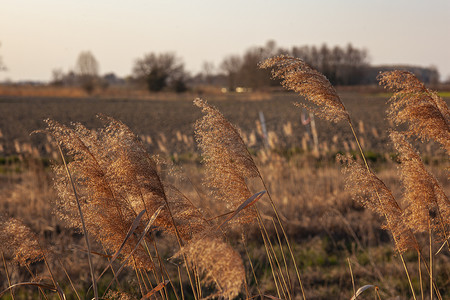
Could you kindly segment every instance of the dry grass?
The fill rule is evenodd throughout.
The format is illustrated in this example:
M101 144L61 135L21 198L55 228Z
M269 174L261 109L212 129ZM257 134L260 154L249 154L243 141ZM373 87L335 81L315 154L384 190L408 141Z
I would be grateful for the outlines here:
M387 88L394 91L394 93L390 100L390 109L388 115L391 120L396 124L407 124L408 128L406 132L410 137L414 135L425 141L432 139L440 143L447 152L450 153L450 111L445 102L439 97L437 93L429 90L411 73L404 71L393 71L380 74L378 78L381 84Z
M195 129L197 140L199 147L202 151L203 160L206 166L205 183L210 188L212 195L218 203L227 203L226 208L229 210L235 209L248 198L252 195L245 181L259 176L257 168L240 135L237 131L225 118L219 111L200 99L195 99L194 104L203 110L204 117L195 123ZM237 216L238 223L242 224L251 222L255 222L257 212L253 209L247 209Z
M68 159L67 166L54 165L54 184L59 196L55 201L57 215L76 232L81 232L82 226L78 208L79 203L93 247L92 253L95 276L102 292L111 288L118 290L105 295L106 299L156 298L161 299L253 298L268 295L282 299L326 299L331 297L350 298L357 287L367 284L379 286L379 296L388 297L428 290L431 298L444 299L448 290L448 246L438 253L433 252L448 238L449 222L448 183L438 184L447 175L439 164L432 169L439 176L433 176L410 144L398 133L392 133L402 173L400 178L390 169L394 165L369 165L348 112L337 93L325 77L296 58L278 57L266 61L262 67L275 67L274 76L281 79L285 86L305 96L325 119L334 122L346 120L355 139L353 148L360 151L360 159L346 158L345 178L341 176L334 163L316 159L308 154L286 158L268 148L254 157L249 151L240 133L217 109L198 99L193 102L204 114L195 125L196 135L205 165L188 164L183 171L190 176L186 181L160 159L150 155L141 141L124 123L102 115L103 128L89 129L79 123L68 127L50 119L46 130L63 150ZM17 221L4 217L1 224L2 250L11 261L3 263L8 279L5 288L27 276L16 271L7 271L14 260L29 268L31 280L47 284L38 286L43 297L73 293L59 289L63 277L58 264L50 262L67 253L55 247L45 252L30 229ZM429 113L429 108L405 113L407 96L417 99L415 90L401 95L401 105L391 109L391 119L396 122L426 123L407 127L409 136L428 129L427 137L437 140L446 150L445 133L448 115L445 103L434 94L430 97L439 113ZM385 76L383 82L388 86L404 85L409 88L422 88L411 76ZM251 207L237 208L261 189L265 189L268 194ZM386 228L393 238L395 251L401 259L401 264L392 261L393 252L386 247L387 235ZM88 269L85 262L77 274L89 282ZM87 285L80 285L78 276L72 289L85 293ZM45 253L53 253L44 260L47 269L37 268ZM219 226L236 209L240 212L223 226ZM292 127L285 124L286 137L292 136ZM66 173L66 166L75 184L74 190ZM351 201L350 193L358 198L362 206ZM118 274L124 265L129 266L126 275ZM364 135L365 127L360 122L358 131ZM178 141L190 140L179 133ZM348 263L352 264L352 275L348 274ZM160 137L160 148L165 146L164 138ZM99 276L103 267L109 275ZM401 272L405 272L405 280L400 280ZM277 143L272 133L271 144ZM23 192L10 197L23 197ZM35 276L36 271L46 276ZM68 268L67 277L73 276ZM404 183L405 191L398 186ZM339 257L351 257L341 261ZM372 215L365 207L377 214ZM298 269L302 271L301 281Z
M324 75L311 67L300 59L282 55L268 59L260 64L260 68L272 68L272 77L282 79L281 84L288 89L292 90L307 98L311 102L317 107L310 107L304 104L301 105L330 121L334 122L338 122L342 120L346 120L350 117L335 89Z

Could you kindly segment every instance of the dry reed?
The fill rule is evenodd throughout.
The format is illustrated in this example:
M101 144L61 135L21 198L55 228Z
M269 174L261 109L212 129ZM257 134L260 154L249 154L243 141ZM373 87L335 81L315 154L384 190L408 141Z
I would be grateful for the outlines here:
M67 151L72 160L67 164L73 175L88 231L109 250L113 253L117 251L125 237L126 233L140 211L145 210L146 214L141 223L146 224L151 215L161 206L168 204L175 212L174 218L179 221L179 229L184 239L189 239L192 233L190 225L196 223L201 227L203 220L198 211L187 199L178 196L175 200L168 199L166 192L167 188L162 181L157 169L156 161L146 151L138 138L122 123L107 117L101 117L108 124L99 131L90 130L79 124L75 124L73 129L53 121L49 120L47 130ZM63 167L55 166L55 186L60 196L57 205L57 214L72 226L80 229L81 225L76 206L75 196L64 173ZM166 207L158 216L154 224L156 228L175 234L174 225ZM134 257L139 268L152 269L152 264L145 250L140 248L135 252ZM132 236L127 242L122 252L123 257L132 251L136 242L136 237ZM136 229L137 236L143 231L143 224Z
M31 230L31 229L18 219L2 216L0 219L0 249L3 253L12 257L15 262L22 266L27 266L33 263L43 260L45 255L39 243L36 235Z
M406 133L409 137L415 135L424 141L432 139L440 143L447 152L450 153L450 111L445 102L434 92L426 88L412 73L404 71L382 72L378 77L379 83L394 92L393 96L389 100L390 104L390 108L388 112L388 117L396 124L407 124L408 126Z
M245 278L245 269L241 257L232 247L216 234L212 231L209 231L205 234L200 234L184 247L181 250L176 256L180 256L182 253L186 255L189 263L193 269L196 268L202 277L202 281L206 286L214 285L218 291L206 298L223 297L226 299L233 299L241 292Z
M259 68L272 68L272 74L273 78L282 79L281 84L286 88L294 91L305 97L316 106L312 107L302 103L296 105L302 106L324 118L329 121L336 122L343 120L349 120L349 115L335 89L324 75L311 67L300 59L282 55L270 58L259 64Z
M345 167L342 171L347 177L346 189L352 193L353 197L366 207L380 216L385 218L386 224L383 226L390 231L393 236L396 247L400 254L409 249L419 250L419 246L411 230L408 226L403 217L403 211L395 199L391 192L386 186L375 174L348 157L338 156L338 159L345 163Z
M216 109L201 99L195 99L194 104L202 109L204 116L195 123L195 131L196 137L199 147L202 151L202 155L206 170L206 174L205 183L210 189L217 201L226 203L228 209L234 210L247 199L253 195L247 185L246 180L253 178L259 177L258 170L239 133L235 127ZM256 218L255 209L251 208L243 211L235 219L238 224L254 222Z
M401 174L404 187L404 199L408 206L405 212L405 218L410 228L417 232L428 232L430 221L441 240L448 238L448 233L450 225L450 202L437 180L431 173L427 171L419 155L408 142L404 136L397 132L392 132L390 136L399 155Z

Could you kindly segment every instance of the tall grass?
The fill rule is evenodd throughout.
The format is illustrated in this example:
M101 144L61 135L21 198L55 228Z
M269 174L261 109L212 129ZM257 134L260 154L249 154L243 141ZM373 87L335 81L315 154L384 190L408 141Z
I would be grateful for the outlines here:
M419 157L401 134L395 131L391 132L391 137L397 150L400 154L400 162L402 166L402 177L407 191L405 197L409 203L405 213L384 184L372 171L367 161L348 112L345 108L336 92L327 79L301 60L285 56L279 56L268 59L261 64L260 68L273 68L272 73L273 77L281 79L282 85L303 95L318 108L318 114L330 121L337 122L345 120L351 128L365 166L365 170L355 163L349 162L347 169L350 175L349 180L354 182L351 189L355 194L364 194L362 201L374 211L385 217L387 224L386 228L392 233L396 248L401 258L411 289L412 296L416 299L410 276L402 254L406 250L413 249L418 252L420 258L424 256L413 232L429 230L429 257L430 265L426 267L430 281L429 289L431 300L433 296L433 289L438 298L442 298L433 280L433 232L432 227L438 227L441 237L440 241L446 241L449 237L447 233L449 226L448 217L442 217L450 207L450 202L433 176L427 172ZM406 134L410 136L417 136L423 140L433 139L440 143L445 150L449 152L450 130L450 117L449 110L445 102L435 93L430 91L410 72L395 71L383 73L379 76L380 84L396 91L390 100L389 118L396 124L408 123ZM317 110L301 103L300 105L313 110ZM430 216L436 215L432 220Z
M61 267L71 283L69 272L64 267L58 253L40 243L38 237L20 221L4 216L0 223L1 253L28 270L31 280L14 284L4 258L4 270L9 287L0 294L15 297L14 291L23 286L37 287L43 298L63 298L83 295L100 299L207 299L260 298L283 299L314 298L314 285L304 286L301 260L303 249L299 249L286 227L290 221L281 211L271 191L279 189L267 183L266 172L259 168L239 132L217 109L199 98L193 103L202 110L204 116L195 123L196 138L203 157L203 187L195 187L197 194L185 194L167 178L174 170L163 160L148 153L140 139L122 122L106 116L99 116L104 126L98 129L89 129L81 124L65 125L48 119L46 131L60 147L62 164L53 166L55 188L59 196L54 211L66 224L85 236L90 268L84 275L91 277L92 286L86 291L77 291L76 283L71 285L72 293L61 288L55 269ZM347 182L347 189L367 208L385 219L383 228L390 232L409 285L410 297L416 298L420 289L423 300L426 288L430 298L444 299L435 276L435 260L438 255L448 255L450 203L440 183L427 169L407 139L416 136L423 140L435 139L448 154L449 112L444 101L423 86L412 74L401 72L384 73L380 77L380 83L396 90L390 101L389 117L395 124L406 125L404 133L394 128L390 136L398 153L398 161L405 190L401 202L375 173L367 159L349 113L334 88L325 77L302 61L291 57L279 56L265 61L259 66L273 69L273 76L281 80L282 85L303 95L307 102L297 103L331 122L346 122L350 127L360 154L360 160L349 156L339 156ZM381 282L371 282L356 290L357 277L349 260L343 271L350 267L347 278L354 288L347 293L355 299L372 289L379 299ZM133 291L120 272L125 268L133 270L136 287ZM262 242L263 249L258 261L252 258L250 245L258 240ZM403 258L410 253L417 254L417 275L411 273L411 262ZM29 266L43 260L47 269L36 275ZM261 260L269 264L265 278L257 277ZM348 220L342 218L343 224L352 230ZM193 203L204 203L206 207L198 207ZM262 279L272 285L263 285ZM359 244L358 236L351 232Z

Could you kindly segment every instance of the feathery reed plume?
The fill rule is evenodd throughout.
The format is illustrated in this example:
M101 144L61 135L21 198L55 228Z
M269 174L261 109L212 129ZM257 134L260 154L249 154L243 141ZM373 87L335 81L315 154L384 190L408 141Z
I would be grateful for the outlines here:
M137 235L142 232L151 215L161 206L165 206L168 201L164 185L158 173L155 161L148 154L142 144L129 128L122 123L102 115L101 119L108 125L98 131L90 130L79 124L75 124L73 129L51 120L47 120L47 130L56 140L63 147L67 150L72 159L68 164L75 182L80 202L88 231L110 251L114 253L121 245L128 230L139 212L145 209L146 213L136 231ZM77 211L76 200L63 167L55 165L54 169L56 174L55 185L60 197L57 206L57 213L72 226L81 229L81 223ZM174 234L175 229L166 206L155 221L153 225ZM139 268L151 269L152 265L145 250L140 248L133 255ZM130 253L136 244L136 235L128 240L120 255L125 256ZM197 216L184 212L178 216L183 220L190 218L198 220ZM179 198L173 205L181 205L185 208L192 206L184 200ZM189 233L188 228L183 231Z
M391 192L379 178L375 174L356 162L350 157L345 157L339 154L338 160L342 161L345 165L343 172L347 177L346 189L351 192L354 197L367 208L385 218L386 223L383 227L389 230L393 236L396 248L400 254L409 249L419 250L419 246L412 232L403 219L403 211L396 201Z
M427 232L429 228L429 220L442 241L447 238L450 227L450 202L436 178L430 173L426 169L420 157L403 135L397 132L391 132L390 136L399 155L401 175L405 190L404 193L404 198L408 204L408 206L405 211L409 227L418 232Z
M394 71L381 73L378 77L379 83L394 92L393 96L389 99L390 105L388 116L395 124L408 124L407 136L415 135L422 140L427 140L432 139L440 143L447 152L450 153L450 111L445 102L434 92L429 90L410 72L402 71Z
M195 123L195 132L197 141L199 146L202 151L203 160L206 166L206 185L212 189L212 192L216 199L227 204L228 209L235 209L252 195L246 183L246 179L259 177L259 173L257 168L242 139L237 130L218 110L211 106L201 99L195 99L194 104L203 110L204 116ZM249 208L239 214L235 220L239 223L244 223L253 222L256 218L256 214L254 208Z
M40 246L36 236L29 227L19 220L14 218L7 218L1 215L0 226L0 250L4 253L12 256L15 262L22 266L26 266L44 259L44 252Z
M133 300L136 298L134 298L128 294L124 292L112 291L108 291L107 295L106 295L105 299L112 300Z
M305 97L309 101L315 105L314 108L303 103L295 103L299 106L302 106L324 118L329 121L336 122L343 120L349 120L349 115L334 88L326 77L321 73L311 67L301 59L283 55L270 58L259 64L259 67L264 69L268 68L272 68L272 77L282 79L281 84L286 88L294 91Z
M218 292L206 298L224 297L226 299L233 299L238 295L242 288L245 278L245 271L242 259L238 253L227 243L220 238L213 231L198 235L185 246L174 256L176 257L183 253L187 256L189 264L194 268L196 267L202 276L202 280L205 285L215 284Z

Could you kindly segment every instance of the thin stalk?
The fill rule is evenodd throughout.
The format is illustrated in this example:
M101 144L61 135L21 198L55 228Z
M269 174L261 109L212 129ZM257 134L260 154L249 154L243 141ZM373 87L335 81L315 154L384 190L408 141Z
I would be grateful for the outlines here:
M156 272L155 264L153 260L153 258L150 251L146 241L145 238L143 241L144 247L149 257L152 264L152 270L151 270L156 283L159 281ZM162 291L160 289L159 293L161 294L161 297L163 297Z
M43 250L40 244L38 242L38 245L41 251L43 256L43 260L50 275L51 279L53 283L59 298L61 300L65 299L65 297L61 292L61 290L58 283L57 282L49 265L47 259Z
M141 278L146 291L146 294L150 291L153 289L151 287L150 289L146 282L145 279L145 278L141 269L139 268L137 268L138 271Z
M12 286L11 285L11 283L8 270L6 262L4 257L4 253L2 251L2 257L5 270L8 283L8 287ZM14 293L12 289L11 288L10 292L12 299L15 300Z
M181 294L182 300L185 300L184 293L183 289L182 276L180 269L180 268L177 264L178 275L180 283Z
M160 263L162 270L166 275L172 287L174 293L177 300L179 300L179 297L174 285L167 270L167 269L164 264ZM151 260L153 265L154 265L150 250L149 249L146 241L144 240L144 247ZM154 268L152 268L154 274L156 273L154 272ZM155 274L155 278L155 279L157 278ZM155 242L155 246L156 247L156 244ZM155 248L155 250L157 249ZM153 290L153 287L152 288Z
M357 298L356 297L356 291L354 278L351 265L350 259L347 256L347 260L351 276L352 283L353 289L353 297Z
M362 158L364 162L366 168L368 172L372 172L371 171L366 159L362 148L351 121L349 117L347 120L359 149ZM398 251L400 255L404 269L406 273L410 287L414 300L416 300L415 292L414 291L410 277L409 273L408 271L402 254ZM390 222L388 218L381 200L377 190L375 189L376 194L383 211L384 216L389 225ZM395 236L393 236L395 244L397 246L397 242Z
M160 257L156 243L156 242L153 238L153 245L155 250L155 254L156 254L160 267L161 282L165 282L165 279L163 271L163 264ZM168 299L167 290L166 286L163 287L166 299Z
M192 268L192 270L196 291L199 298L200 299L202 299L201 294L201 286L199 286L199 280L197 274L197 266L193 265Z
M246 294L246 299L249 299L250 297L249 291L248 288L248 284L247 279L246 277L248 276L244 276L244 281L245 281L244 285Z
M138 281L138 283L142 297L146 294L144 290L143 289L140 278L139 277L138 268L137 270L136 264L133 256L134 269L136 274L136 277Z
M430 300L433 300L433 256L432 237L432 233L430 221L430 218L428 218L429 236L429 250L430 268Z
M418 258L419 274L419 279L421 294L421 299L424 300L423 285L422 277L421 264L421 257L418 253Z
M172 287L172 289L174 293L177 300L179 300L179 297L174 285L171 278L170 277L170 276L165 266L163 265L164 270L163 270L165 273Z
M116 276L115 271L111 263L110 257L107 257L107 260L110 266L111 272L112 270L113 275L116 279L116 283L119 288L120 286L120 284ZM103 243L100 242L100 243L105 254L108 255L108 254L104 246L103 247Z
M348 122L351 129L356 142L362 158L366 167L369 172L370 170L370 168L365 157L362 147L357 136L352 123L349 117Z
M421 260L425 267L428 275L429 276L431 275L429 266L428 265L426 258L423 256L421 252L418 252L421 258ZM439 300L442 300L442 297L436 284L433 279L433 288Z
M242 239L245 251L251 268L253 276L255 280L257 290L260 297L262 297L262 294L259 288L259 284L256 276L252 261L251 260L248 250L247 246L244 239Z
M277 291L277 294L280 299L281 297L280 291L279 289L277 280L275 275L274 268L272 261L271 255L269 249L267 245L266 238L261 227L262 227L261 222L262 224L262 220L259 218L259 214L258 217L258 223L263 240L265 248L271 269L272 274Z
M198 293L198 296L201 300L202 298L202 292L200 276L198 271L197 267L194 267L193 270L196 281ZM219 284L216 285L220 286Z
M379 288L377 287L375 287L376 296L377 296L379 300L381 300L381 297L379 293Z
M153 290L153 288L154 288L150 278L149 277L147 272L144 272L146 278L148 283L149 283L150 289Z
M176 237L180 249L181 251L183 247L183 243L179 232L174 219L173 214L171 210L166 196L164 192L164 196L163 198L170 216L175 231ZM190 275L188 260L183 250L182 254L189 280L193 293L195 300L199 299L197 294L196 293L193 281L192 282L191 273ZM158 181L159 186L164 186L161 181L161 179L157 175ZM147 154L148 159L151 160L151 157Z
M281 291L282 291L284 298L285 299L287 299L289 296L289 299L291 299L290 296L287 286L281 284L281 279L279 279L280 282ZM276 269L276 273L278 277L278 278L281 278L282 276L281 269L277 268L279 269Z
M289 292L289 288L287 284L284 276L282 272L280 263L279 262L274 249L266 228L264 224L262 226L267 239L269 245L274 257L276 265L278 269L279 275L282 281L282 286L284 285L286 291L288 295L288 298L291 299L291 296ZM261 220L261 217L258 210L257 211L258 215ZM263 223L262 220L261 223Z
M26 265L25 266L27 270L30 274L34 282L35 280L36 282L36 277L29 267L30 266ZM48 300L48 298L43 289L39 286L38 287L38 288L45 299Z
M59 257L57 259L63 270L65 274L68 279L71 286L76 295L76 297L79 299L77 300L81 300L79 295L68 273L67 272L66 268L64 266L61 261Z
M274 219L272 217L272 220L277 238L279 243L282 256L288 280L289 286L290 289L292 293L294 292L293 289L292 282L289 270L287 265L287 261L284 253L284 249L282 245L281 239Z
M60 145L58 144L58 148L68 177L71 183L79 212L81 221L86 244L88 249L88 259L90 271L93 287L95 300L99 299L98 298L98 293L97 286L94 274L94 270L92 262L91 252L91 248L88 236L88 232L86 228L84 219L80 203L73 179L70 172Z
M400 257L405 271L407 276L408 281L410 286L411 291L413 295L413 298L416 300L415 292L414 291L411 280L407 267L402 254L399 254Z
M275 214L278 224L279 224L286 242L291 258L293 262L299 284L301 289L303 300L306 300L306 298L303 285L301 278L293 252L288 238L286 232L282 223L277 209L269 191L266 184L258 170L258 173L265 190L266 190L271 206Z
M177 300L181 300L178 296L177 289L176 291L175 286L172 281L166 267L162 262L158 253L158 250L156 246L156 242L157 241L153 240L155 250L158 257L161 269L161 275L163 279L162 283L163 282L166 282L162 273L163 271L166 275L172 287L173 293L175 294L175 298L177 298ZM153 266L154 264L153 259L150 251L147 244L147 241L144 240L144 247L147 254L152 262ZM156 282L158 282L158 280L155 272L155 268L152 268L153 274L155 278ZM162 293L161 289L159 293Z

